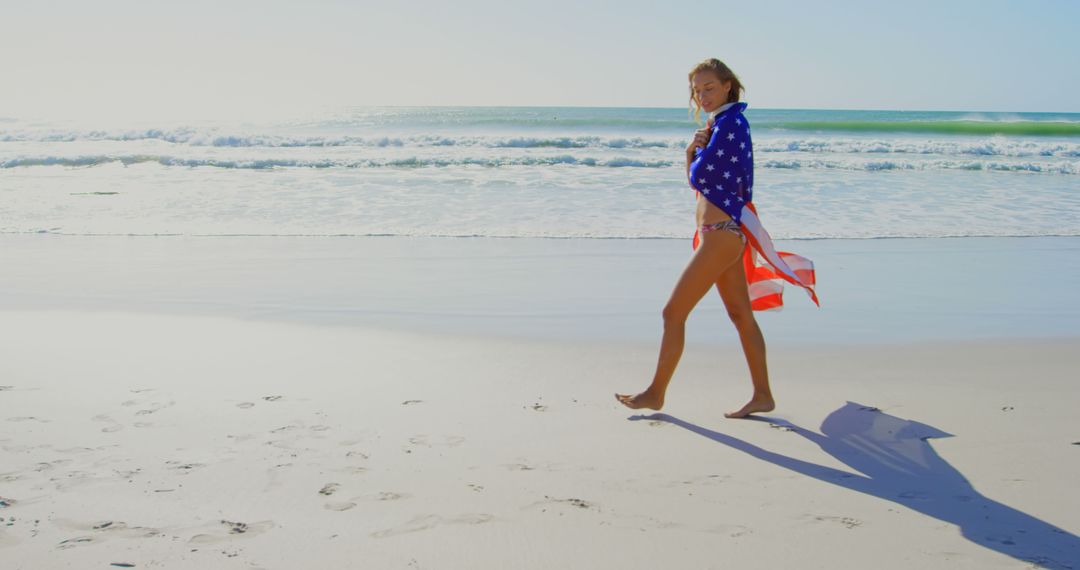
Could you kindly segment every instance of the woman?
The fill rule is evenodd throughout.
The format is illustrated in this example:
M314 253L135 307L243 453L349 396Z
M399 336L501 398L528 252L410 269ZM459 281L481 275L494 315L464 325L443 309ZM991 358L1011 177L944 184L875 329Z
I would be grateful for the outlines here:
M739 409L724 415L729 418L742 418L754 413L772 411L776 406L768 381L765 341L752 311L777 308L782 305L782 280L804 287L816 304L814 269L810 261L796 255L775 250L752 205L753 159L749 124L742 112L747 104L739 102L743 87L733 72L718 59L709 59L697 65L689 74L691 99L697 118L702 110L711 114L707 127L697 131L693 140L686 148L686 165L689 182L697 193L695 251L663 310L664 330L656 372L650 386L638 395L616 394L616 398L627 407L661 410L667 388L683 351L686 321L691 311L714 284L722 298L730 318L737 329L751 375L753 394L749 402Z

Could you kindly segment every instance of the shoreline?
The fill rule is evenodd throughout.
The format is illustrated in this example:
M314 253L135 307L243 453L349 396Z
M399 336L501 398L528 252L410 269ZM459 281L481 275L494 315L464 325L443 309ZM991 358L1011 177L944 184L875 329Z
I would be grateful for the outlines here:
M345 240L308 238L184 237L167 238L1 235L0 265L7 270L0 284L0 310L81 310L229 316L264 322L290 322L522 338L659 342L661 327L660 310L691 252L688 240L470 239L376 237ZM770 345L830 344L863 345L979 339L1070 338L1080 336L1080 302L1068 285L1080 281L1080 237L776 241L778 246L812 259L817 267L821 308L815 308L802 291L787 285L784 310L756 314ZM710 292L688 321L688 342L738 343L718 297ZM1049 264L1055 266L1053 279L1039 279Z

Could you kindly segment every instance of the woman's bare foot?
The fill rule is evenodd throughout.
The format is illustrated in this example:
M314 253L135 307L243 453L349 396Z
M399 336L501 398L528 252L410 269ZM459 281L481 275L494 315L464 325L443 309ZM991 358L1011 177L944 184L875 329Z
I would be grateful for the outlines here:
M647 390L639 394L633 396L625 394L614 394L617 400L626 406L632 409L648 408L655 410L660 410L664 403L664 396L654 394L651 390Z
M762 397L756 396L739 410L734 412L725 413L725 417L732 419L744 418L753 413L762 412L769 412L775 410L775 403L772 397Z

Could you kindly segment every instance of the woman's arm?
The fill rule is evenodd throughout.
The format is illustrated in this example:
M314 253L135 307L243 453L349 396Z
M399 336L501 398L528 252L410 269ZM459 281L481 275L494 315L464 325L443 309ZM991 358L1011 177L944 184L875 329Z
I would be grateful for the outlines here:
M741 112L723 117L720 123L716 125L706 146L688 165L688 173L691 185L715 203L721 199L719 195L742 197L744 189L748 189L752 182L752 153L749 134L749 128Z

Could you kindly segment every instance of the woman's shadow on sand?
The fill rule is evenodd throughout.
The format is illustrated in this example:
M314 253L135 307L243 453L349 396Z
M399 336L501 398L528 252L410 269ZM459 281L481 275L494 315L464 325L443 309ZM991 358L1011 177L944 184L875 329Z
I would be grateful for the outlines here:
M632 416L631 420L665 421L779 466L816 479L897 503L912 510L958 526L963 536L975 543L1019 560L1054 569L1071 569L1080 564L1080 538L1065 530L981 495L963 475L937 454L928 439L953 436L924 424L891 416L875 408L849 402L830 414L822 424L820 434L779 419L762 416L752 418L792 431L814 442L824 451L850 467L857 473L843 471L771 452L734 437L702 427L663 413Z

